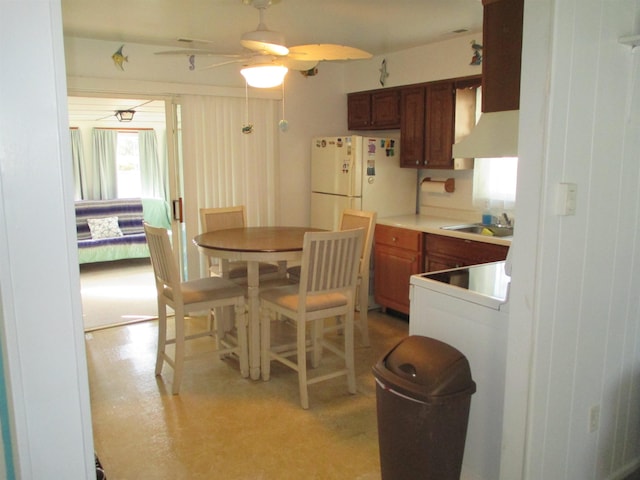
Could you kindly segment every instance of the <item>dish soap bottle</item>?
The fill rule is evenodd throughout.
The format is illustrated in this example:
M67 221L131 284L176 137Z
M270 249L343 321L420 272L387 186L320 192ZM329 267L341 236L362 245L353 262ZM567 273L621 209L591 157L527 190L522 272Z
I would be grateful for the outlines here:
M489 207L489 203L488 200L485 204L485 207L482 214L482 224L485 225L491 225L493 222L493 216L491 211Z

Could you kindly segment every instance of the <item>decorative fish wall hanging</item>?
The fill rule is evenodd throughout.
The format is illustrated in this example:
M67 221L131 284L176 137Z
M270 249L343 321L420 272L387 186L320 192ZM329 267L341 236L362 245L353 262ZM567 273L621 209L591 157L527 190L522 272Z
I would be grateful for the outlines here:
M116 67L119 67L123 72L124 70L123 63L128 61L128 56L124 56L122 51L124 46L123 44L112 56L112 58Z
M472 48L474 52L471 60L470 65L481 65L482 61L482 57L481 50L483 49L483 45L477 44L475 40L471 40L471 48Z
M381 85L385 87L386 79L388 78L389 74L387 70L387 66L386 59L383 59L381 64L381 68L379 69L380 73L380 77L379 80Z

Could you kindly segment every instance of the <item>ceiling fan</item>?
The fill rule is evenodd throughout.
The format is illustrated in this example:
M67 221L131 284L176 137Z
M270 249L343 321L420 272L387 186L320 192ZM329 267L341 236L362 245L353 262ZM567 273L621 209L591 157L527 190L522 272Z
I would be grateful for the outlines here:
M259 12L259 23L256 30L242 34L240 41L241 46L245 49L243 53L237 54L223 54L207 49L178 50L159 52L155 53L159 55L186 55L191 57L191 69L195 69L192 56L203 55L225 57L233 59L198 68L202 70L240 62L246 67L277 67L307 72L315 68L320 61L354 60L372 58L371 54L363 50L353 47L334 44L312 44L287 47L282 33L268 29L264 21L265 11L272 4L272 0L242 0L243 4L254 6Z

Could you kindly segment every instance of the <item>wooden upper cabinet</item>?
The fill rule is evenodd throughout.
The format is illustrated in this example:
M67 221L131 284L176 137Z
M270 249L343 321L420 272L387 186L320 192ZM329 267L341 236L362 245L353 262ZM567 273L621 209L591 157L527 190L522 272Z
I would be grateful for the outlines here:
M523 12L524 0L483 0L484 9L483 22L483 87L482 112L488 112L515 110L519 109Z
M361 93L354 93L348 94L348 127L350 130L365 129L369 128L371 120L371 95L365 91Z
M418 86L406 87L401 90L401 107L402 111L400 131L401 135L400 156L401 167L414 168L452 169L454 165L452 154L452 145L461 138L469 133L475 124L475 90L482 84L479 76L457 79L427 83Z
M376 92L372 93L371 103L372 107L371 112L373 128L399 128L400 124L400 90L385 90L387 91Z
M406 88L402 89L401 94L401 124L400 128L401 134L400 163L404 167L422 168L425 158L424 154L425 134L425 87L419 86L420 87Z
M455 116L455 84L451 82L429 84L426 93L426 102L425 149L425 168L452 168L453 161L452 154L452 146L454 142Z
M400 127L400 90L396 89L387 89L386 90L352 93L348 95L348 129L355 130L396 129Z

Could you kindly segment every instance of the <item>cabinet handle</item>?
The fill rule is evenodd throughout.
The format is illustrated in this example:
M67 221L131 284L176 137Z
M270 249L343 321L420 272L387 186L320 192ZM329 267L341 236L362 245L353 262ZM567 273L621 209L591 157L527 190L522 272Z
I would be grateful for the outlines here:
M397 238L396 237L392 237L392 242L397 242Z

